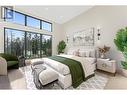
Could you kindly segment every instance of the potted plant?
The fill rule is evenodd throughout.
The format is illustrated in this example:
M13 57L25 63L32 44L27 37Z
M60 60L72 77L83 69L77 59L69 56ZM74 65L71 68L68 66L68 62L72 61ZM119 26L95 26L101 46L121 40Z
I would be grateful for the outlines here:
M63 40L61 41L60 41L57 47L58 54L63 53L64 53L64 50L66 46L66 44Z
M118 50L121 51L122 55L123 53L124 59L123 61L121 61L122 70L124 75L127 76L127 27L121 29L117 32L116 37L114 40L114 42Z

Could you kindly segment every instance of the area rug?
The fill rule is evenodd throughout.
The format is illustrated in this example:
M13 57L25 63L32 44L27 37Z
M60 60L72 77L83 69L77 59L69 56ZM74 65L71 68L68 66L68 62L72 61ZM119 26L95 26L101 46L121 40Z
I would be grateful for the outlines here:
M108 77L107 76L103 76L98 74L95 74L95 76L82 83L78 88L77 86L76 90L81 90L79 89L84 90L93 90L96 89L94 90L99 89L104 89L105 86L108 81ZM33 77L32 73L31 66L26 66L22 68L21 69L23 73L24 71L24 75L26 80L27 89L34 90L36 90L37 89L33 81ZM62 89L58 83L55 83L54 86L52 86L46 89ZM75 89L75 88L72 87L72 86L66 89L70 90Z

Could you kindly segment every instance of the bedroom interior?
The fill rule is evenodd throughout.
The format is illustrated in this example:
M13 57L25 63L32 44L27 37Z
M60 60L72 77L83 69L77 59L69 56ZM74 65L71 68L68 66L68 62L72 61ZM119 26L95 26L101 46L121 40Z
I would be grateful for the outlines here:
M114 89L112 90L121 89L127 89L127 39L127 24L126 19L127 15L126 10L127 10L127 6L63 6L21 6L15 5L17 6L0 6L1 10L0 11L1 16L0 19L0 89L15 90L21 89L36 90L41 90L46 89L51 90L51 89L55 90L59 89L60 90L97 90Z

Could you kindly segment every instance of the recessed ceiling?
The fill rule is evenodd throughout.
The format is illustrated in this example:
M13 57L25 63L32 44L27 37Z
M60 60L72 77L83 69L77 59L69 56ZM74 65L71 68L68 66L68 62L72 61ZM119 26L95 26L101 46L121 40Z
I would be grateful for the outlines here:
M91 8L93 7L91 6L15 6L15 9L19 10L18 9L23 11L34 15L39 17L44 18L48 20L50 20L57 23L62 24L68 21L84 12L85 12Z

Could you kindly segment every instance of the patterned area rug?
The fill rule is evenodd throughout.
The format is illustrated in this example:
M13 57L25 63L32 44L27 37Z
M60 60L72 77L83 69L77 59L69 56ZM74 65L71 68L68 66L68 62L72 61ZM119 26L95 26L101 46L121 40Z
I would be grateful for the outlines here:
M104 89L105 86L108 81L108 77L106 76L100 76L99 74L95 74L95 76L82 83L79 87L76 88L77 91L78 89L85 90L91 90L94 89L92 90L97 89ZM29 66L25 66L27 67L20 68L21 70L25 75L26 82L27 86L27 89L34 90L36 90L37 89L33 81L33 77L31 67ZM56 84L55 82L54 86L50 86L44 89L62 89L57 82ZM66 89L76 89L72 87L72 86L68 88Z

